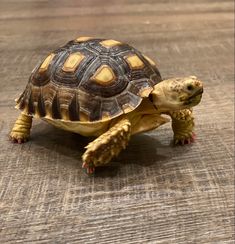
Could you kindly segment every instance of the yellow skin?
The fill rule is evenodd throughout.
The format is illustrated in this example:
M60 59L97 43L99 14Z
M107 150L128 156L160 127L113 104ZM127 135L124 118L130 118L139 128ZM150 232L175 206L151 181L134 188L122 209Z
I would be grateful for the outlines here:
M162 114L169 115L172 120L172 127L174 134L174 140L175 144L187 144L194 141L194 119L192 113L192 107L197 105L200 101L202 96L203 88L202 82L193 76L183 78L177 78L165 80L154 86L149 98L144 98L139 107L133 111L113 119L99 122L76 122L44 118L44 120L53 125L62 129L74 132L86 136L96 136L97 138L86 146L86 150L82 157L83 161L83 166L89 174L94 172L95 167L106 164L123 149L127 146L129 140L132 135L152 130L169 121L168 118L161 116ZM22 143L28 140L32 123L32 116L21 113L14 126L10 134L11 139L15 142Z

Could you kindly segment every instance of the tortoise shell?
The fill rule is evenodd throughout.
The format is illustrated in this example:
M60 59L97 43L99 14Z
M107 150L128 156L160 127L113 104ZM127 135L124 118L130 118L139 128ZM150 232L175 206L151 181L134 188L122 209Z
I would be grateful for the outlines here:
M129 45L113 40L101 39L97 39L86 37L81 37L68 43L48 55L43 62L36 66L31 75L25 90L17 101L17 107L22 110L26 114L42 118L59 119L71 121L83 121L90 122L111 119L120 115L134 110L141 102L143 98L148 96L153 89L153 86L162 80L159 72L154 62Z

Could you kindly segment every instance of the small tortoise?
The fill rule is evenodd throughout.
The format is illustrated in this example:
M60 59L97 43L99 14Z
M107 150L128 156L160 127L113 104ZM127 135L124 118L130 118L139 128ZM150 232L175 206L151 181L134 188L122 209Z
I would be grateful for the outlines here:
M203 90L202 82L194 76L162 80L161 76L155 63L149 58L131 46L114 40L98 39L87 37L81 37L68 43L48 55L43 62L36 66L22 95L18 98L16 107L22 111L15 123L10 135L13 142L22 143L28 140L33 117L40 118L57 127L86 136L93 136L98 137L86 146L86 150L82 157L84 167L88 173L93 173L96 167L107 163L122 150L126 147L131 135L151 130L169 121L164 115L169 115L172 119L172 124L175 144L182 144L191 143L194 139L194 121L191 108L200 102Z

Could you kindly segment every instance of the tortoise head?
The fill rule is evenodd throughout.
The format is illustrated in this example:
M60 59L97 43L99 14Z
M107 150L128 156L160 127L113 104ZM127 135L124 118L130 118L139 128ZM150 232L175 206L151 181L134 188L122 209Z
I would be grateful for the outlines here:
M154 104L156 108L166 110L176 110L188 108L195 106L201 101L203 90L203 83L194 76L189 76L191 77L176 78L165 80L161 82L154 86L154 90L152 92L152 99Z

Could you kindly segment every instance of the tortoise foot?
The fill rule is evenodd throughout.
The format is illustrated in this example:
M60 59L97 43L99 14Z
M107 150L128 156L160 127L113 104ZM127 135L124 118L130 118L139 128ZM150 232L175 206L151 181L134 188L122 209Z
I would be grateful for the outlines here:
M90 175L94 174L95 170L95 166L93 164L89 164L85 162L84 162L82 166L82 168L84 168L86 173L89 175Z
M32 117L28 115L21 113L15 123L10 133L10 138L12 142L20 144L27 142L29 139L30 133L30 129L32 125Z
M191 143L195 142L196 135L194 134L196 133L193 133L189 134L185 136L175 136L174 140L174 144L176 145L180 145L182 146L187 144L191 144Z
M14 143L22 144L23 143L27 142L29 140L29 136L22 133L16 132L11 132L10 135L10 140Z

